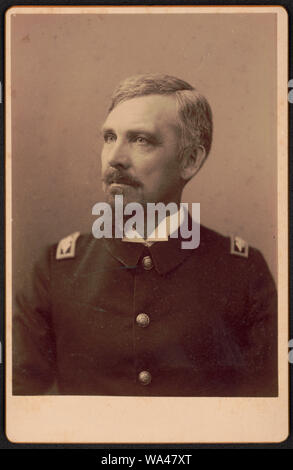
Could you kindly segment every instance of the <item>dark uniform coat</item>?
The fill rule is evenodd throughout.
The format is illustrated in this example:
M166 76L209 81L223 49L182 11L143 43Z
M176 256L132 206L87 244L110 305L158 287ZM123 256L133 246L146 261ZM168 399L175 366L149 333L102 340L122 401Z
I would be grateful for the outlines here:
M157 242L148 248L141 244L124 242L116 239L94 239L91 235L73 236L50 248L35 269L33 293L19 295L13 335L14 359L13 393L23 395L47 394L54 382L57 388L54 393L72 395L187 396L274 396L278 394L277 381L277 310L275 286L266 264L259 251L249 248L236 244L231 253L231 240L201 226L201 240L198 249L181 249L181 239L170 239L166 242Z

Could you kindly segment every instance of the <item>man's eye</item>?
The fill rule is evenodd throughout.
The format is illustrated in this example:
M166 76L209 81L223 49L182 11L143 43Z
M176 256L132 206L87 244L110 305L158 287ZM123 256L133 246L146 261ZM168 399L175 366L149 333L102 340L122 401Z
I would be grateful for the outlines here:
M115 142L116 138L117 137L113 134L106 134L105 133L104 138L105 143L111 143Z
M148 145L150 142L145 138L141 136L138 136L133 140L137 143L141 145Z

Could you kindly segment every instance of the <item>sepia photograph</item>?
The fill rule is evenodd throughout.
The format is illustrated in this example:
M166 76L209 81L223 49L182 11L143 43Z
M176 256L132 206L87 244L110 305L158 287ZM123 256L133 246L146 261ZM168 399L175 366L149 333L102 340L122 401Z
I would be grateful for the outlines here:
M287 12L281 7L11 7L6 14L6 272L7 282L6 321L6 390L7 436L15 442L275 442L286 438L288 431L288 365L287 110Z

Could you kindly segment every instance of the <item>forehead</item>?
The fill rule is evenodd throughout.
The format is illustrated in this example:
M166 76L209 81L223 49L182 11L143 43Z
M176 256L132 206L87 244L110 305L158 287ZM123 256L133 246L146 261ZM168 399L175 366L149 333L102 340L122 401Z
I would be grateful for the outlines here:
M103 127L110 127L114 129L126 129L145 128L151 131L160 131L178 129L178 117L175 97L171 95L164 96L160 95L150 95L133 98L119 103L109 114Z

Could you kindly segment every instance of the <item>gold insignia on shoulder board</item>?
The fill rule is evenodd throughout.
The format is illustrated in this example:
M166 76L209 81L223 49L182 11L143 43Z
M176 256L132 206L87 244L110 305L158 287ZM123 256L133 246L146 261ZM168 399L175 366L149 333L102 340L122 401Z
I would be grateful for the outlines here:
M56 259L58 260L68 258L74 258L75 256L76 242L80 234L80 232L76 232L60 240L57 247L56 254Z
M248 248L248 243L240 237L238 236L231 236L231 240L230 251L231 254L246 257L247 259L248 255L248 251L249 247Z

